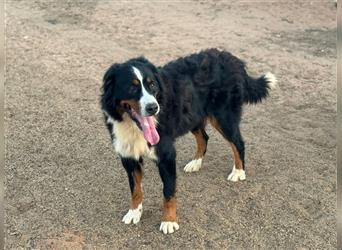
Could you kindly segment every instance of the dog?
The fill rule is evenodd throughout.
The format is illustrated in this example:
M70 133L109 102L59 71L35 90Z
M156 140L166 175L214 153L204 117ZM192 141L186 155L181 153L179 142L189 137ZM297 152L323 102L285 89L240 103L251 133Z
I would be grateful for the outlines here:
M197 151L193 159L184 168L184 172L194 172L200 169L206 152L207 144L209 138L205 130L208 122L229 142L233 153L234 165L232 171L228 176L228 181L241 181L246 179L245 166L245 149L239 126L241 118L243 104L255 104L260 102L269 95L269 90L274 88L278 82L272 73L267 73L258 78L253 78L247 74L245 63L228 52L212 48L170 62L161 67L156 67L144 57L133 58L123 63L114 64L104 73L101 97L101 106L106 124L115 150L120 157L123 166L127 172L129 185L131 192L131 207L122 220L125 224L139 223L142 213L143 190L142 192L143 158L148 157L154 160L158 168L163 185L163 209L160 230L167 235L179 229L176 214L176 160L175 139L189 132L193 134L197 143Z

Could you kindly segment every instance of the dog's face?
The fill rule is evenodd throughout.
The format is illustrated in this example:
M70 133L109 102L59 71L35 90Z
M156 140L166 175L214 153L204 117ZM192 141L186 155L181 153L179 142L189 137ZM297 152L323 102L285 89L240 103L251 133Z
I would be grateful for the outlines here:
M121 121L124 113L128 113L130 117L138 126L144 134L146 140L152 145L156 144L159 140L159 136L156 130L155 121L155 116L160 112L160 106L157 100L157 96L161 90L161 81L156 68L144 58L139 58L130 60L128 62L121 64L116 64L108 69L104 76L103 91L101 102L102 108L105 112L116 120Z

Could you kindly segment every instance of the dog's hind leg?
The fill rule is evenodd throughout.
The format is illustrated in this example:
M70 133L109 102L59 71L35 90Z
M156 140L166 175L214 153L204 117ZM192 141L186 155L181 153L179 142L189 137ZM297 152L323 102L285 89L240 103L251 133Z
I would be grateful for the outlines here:
M205 126L203 123L201 126L193 130L192 132L195 137L197 145L197 151L193 160L188 163L184 168L185 173L186 172L193 172L197 171L201 168L203 159L206 152L207 146L207 144L209 137L205 131Z
M245 151L244 142L241 135L239 127L239 119L234 119L234 117L216 117L218 118L211 117L209 120L213 127L220 132L223 136L230 144L232 150L234 161L233 171L229 174L227 180L235 182L241 180L241 181L246 179L245 168L245 163L244 159Z

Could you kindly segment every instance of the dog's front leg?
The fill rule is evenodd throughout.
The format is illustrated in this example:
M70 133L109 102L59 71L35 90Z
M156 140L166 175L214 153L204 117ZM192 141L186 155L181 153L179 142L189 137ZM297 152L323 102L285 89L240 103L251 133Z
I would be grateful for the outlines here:
M161 139L161 140L157 148L157 156L158 158L157 163L159 170L160 175L163 183L163 196L164 194L163 206L162 221L160 226L160 230L165 234L169 234L179 229L179 225L176 221L176 210L177 204L175 195L176 189L176 152L172 140Z
M124 216L122 221L126 224L134 223L135 224L139 222L142 214L142 202L143 196L141 179L142 181L142 170L141 166L142 162L142 158L138 161L132 158L127 158L121 157L122 163L127 173L131 192L131 207L125 216Z

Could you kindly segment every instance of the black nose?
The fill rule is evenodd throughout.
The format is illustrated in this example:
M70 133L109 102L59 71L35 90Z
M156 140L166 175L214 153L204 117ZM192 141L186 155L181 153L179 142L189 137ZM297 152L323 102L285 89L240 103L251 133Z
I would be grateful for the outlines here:
M156 103L149 103L151 104L147 104L145 108L146 112L151 115L154 115L158 110L158 104Z

